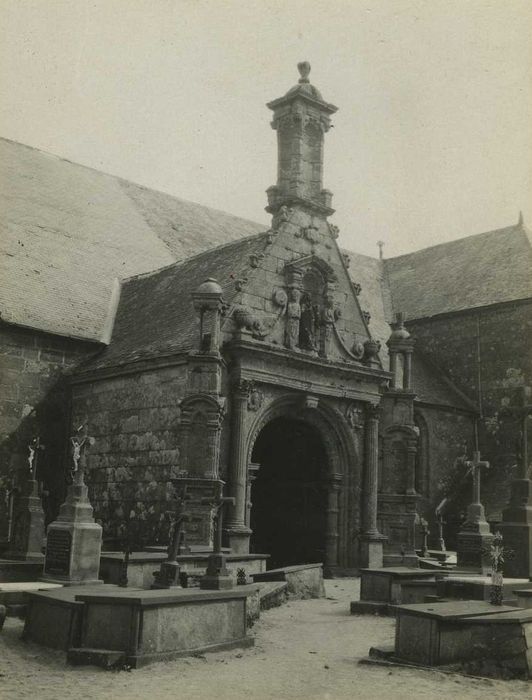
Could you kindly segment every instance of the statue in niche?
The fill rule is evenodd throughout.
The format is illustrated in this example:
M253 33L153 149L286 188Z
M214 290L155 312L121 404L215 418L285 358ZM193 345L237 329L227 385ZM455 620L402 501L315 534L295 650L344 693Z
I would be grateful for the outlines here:
M312 303L312 298L308 293L304 293L301 298L301 316L299 332L299 346L304 349L311 350L316 350L316 330L319 318L319 314L317 306Z
M298 346L300 330L301 310L300 302L301 294L300 290L296 288L291 288L288 293L288 302L286 306L287 312L287 319L285 343L287 348L294 349Z

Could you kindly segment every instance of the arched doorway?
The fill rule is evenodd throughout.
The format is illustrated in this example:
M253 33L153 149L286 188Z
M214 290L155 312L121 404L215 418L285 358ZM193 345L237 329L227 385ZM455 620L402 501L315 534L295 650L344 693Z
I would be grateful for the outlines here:
M253 448L252 462L260 466L251 489L251 508L250 525L253 532L251 542L252 551L266 552L271 555L270 567L300 563L324 562L326 555L327 516L327 457L326 450L318 430L305 421L290 417L280 417L272 420L260 432Z

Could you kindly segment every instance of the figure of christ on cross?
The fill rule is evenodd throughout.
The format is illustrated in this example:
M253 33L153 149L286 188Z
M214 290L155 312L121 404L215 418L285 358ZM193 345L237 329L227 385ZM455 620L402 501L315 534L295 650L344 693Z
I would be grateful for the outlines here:
M234 505L236 500L232 497L223 497L223 490L224 482L218 480L215 491L212 497L203 498L201 502L205 505L209 505L214 509L215 527L214 532L213 553L209 557L206 574L200 579L200 588L205 589L213 589L215 590L233 588L233 583L232 577L226 567L226 558L222 551L222 543L223 523L225 507L228 504Z

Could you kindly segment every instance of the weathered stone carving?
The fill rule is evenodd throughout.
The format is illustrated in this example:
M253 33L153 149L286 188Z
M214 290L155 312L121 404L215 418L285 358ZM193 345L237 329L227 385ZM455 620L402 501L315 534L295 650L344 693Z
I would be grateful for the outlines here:
M262 320L256 317L251 310L244 306L240 306L234 310L232 318L239 330L243 329L249 331L254 338L261 339L265 338L268 332L263 323Z
M346 268L349 268L350 266L350 256L346 253L342 253L342 257Z
M355 359L362 360L365 351L363 343L359 341L355 341L352 346L351 349L351 353L354 357Z
M288 296L285 290L281 288L275 288L272 293L272 303L276 306L282 308L286 308L288 301Z
M242 380L239 385L239 391L247 393L247 409L251 411L257 411L261 408L264 398L264 394L257 386L253 380Z
M381 342L377 340L373 339L368 339L364 344L364 354L363 361L367 364L371 366L380 366L379 354L381 347Z
M362 287L359 283L355 282L352 282L352 286L355 296L359 296L361 292L362 288Z
M339 235L339 227L333 224L329 223L328 225L330 234L332 238L337 239Z
M371 314L369 311L365 310L363 312L362 310L362 315L366 324L369 324L371 319Z
M362 429L364 424L364 411L357 403L352 403L347 406L346 412L346 419L349 425L352 429L357 431Z
M287 316L287 321L285 339L285 346L291 349L298 347L301 315L301 308L300 304L301 294L300 290L296 288L291 288L288 293Z
M272 219L272 227L275 231L285 222L289 221L292 210L286 205L282 205Z
M316 332L319 319L317 306L313 304L309 294L304 293L301 298L301 313L299 335L299 344L302 349L312 350L316 350Z

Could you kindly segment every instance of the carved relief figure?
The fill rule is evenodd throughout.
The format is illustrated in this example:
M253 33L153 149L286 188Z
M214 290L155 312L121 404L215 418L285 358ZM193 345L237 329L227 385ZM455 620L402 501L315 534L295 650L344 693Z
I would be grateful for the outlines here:
M305 293L301 299L301 319L299 333L299 344L301 348L312 350L316 350L316 330L318 318L318 311L316 306L312 304L312 300L309 294Z
M301 292L296 288L291 288L288 293L287 314L286 338L285 340L286 348L294 349L298 346L300 330L301 308L300 304Z

